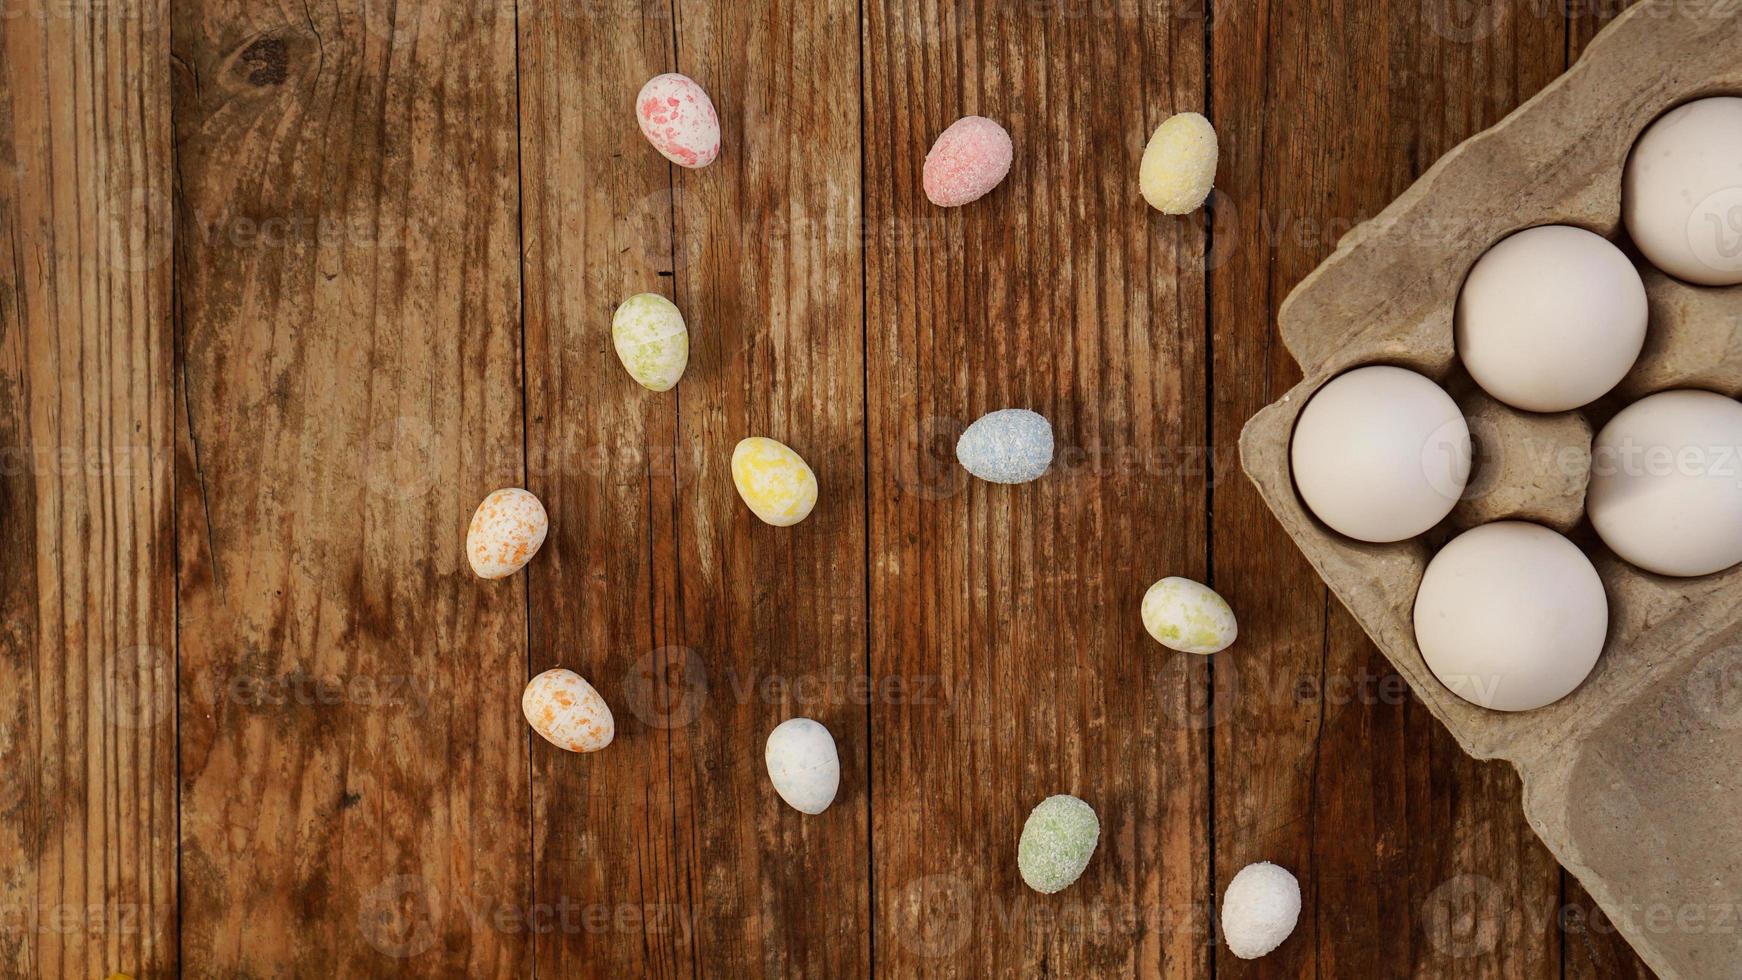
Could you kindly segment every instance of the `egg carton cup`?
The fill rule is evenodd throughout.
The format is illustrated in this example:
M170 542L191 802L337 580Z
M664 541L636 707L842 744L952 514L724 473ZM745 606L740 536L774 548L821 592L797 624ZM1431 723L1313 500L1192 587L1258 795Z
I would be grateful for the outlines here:
M1454 310L1466 273L1486 250L1513 232L1543 224L1574 224L1621 242L1622 173L1633 143L1656 117L1683 102L1711 95L1742 95L1742 13L1733 0L1646 0L1614 21L1568 72L1494 127L1456 147L1380 215L1352 230L1328 259L1293 291L1279 310L1280 334L1306 379L1249 421L1241 436L1242 463L1267 504L1324 580L1428 707L1473 757L1509 760L1521 774L1526 818L1562 864L1576 875L1646 962L1664 978L1742 977L1742 581L1742 567L1694 580L1659 577L1625 564L1603 547L1581 516L1589 433L1631 400L1656 391L1691 386L1742 395L1742 288L1697 288L1646 270L1652 317L1645 354L1614 395L1588 410L1553 417L1514 412L1475 393L1454 352ZM1536 711L1511 714L1482 709L1453 695L1430 672L1414 639L1411 608L1425 567L1437 547L1464 527L1511 516L1566 528L1592 559L1610 597L1610 632L1596 669L1572 695ZM1346 369L1375 363L1410 367L1447 386L1471 414L1477 459L1471 499L1429 535L1384 546L1357 542L1330 531L1305 509L1290 478L1289 445L1298 415L1316 390ZM1548 452L1572 454L1570 464L1542 463Z

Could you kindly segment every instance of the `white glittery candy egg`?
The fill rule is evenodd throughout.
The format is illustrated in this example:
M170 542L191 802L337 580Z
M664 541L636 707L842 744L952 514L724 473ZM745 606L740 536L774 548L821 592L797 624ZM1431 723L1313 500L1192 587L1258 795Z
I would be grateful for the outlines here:
M1269 954L1285 941L1297 925L1302 903L1298 881L1288 870L1267 862L1259 862L1245 867L1235 875L1224 893L1221 916L1221 924L1225 940L1231 952L1240 959L1255 959Z
M1033 809L1025 822L1019 842L1018 863L1024 882L1039 893L1052 894L1062 890L1076 881L1086 868L1097 846L1100 830L1098 818L1092 807L1078 797L1062 794L1047 798Z
M548 519L543 505L533 494L521 488L504 488L492 492L480 503L471 520L467 533L466 548L471 567L478 576L485 579L499 579L513 574L525 566L542 546L548 532Z
M800 717L787 720L775 728L768 737L765 749L765 762L770 779L781 798L796 810L811 815L823 812L835 798L840 783L840 768L836 744L827 728L814 720Z
M1156 582L1149 588L1142 601L1141 614L1145 628L1156 641L1169 648L1180 652L1206 655L1220 652L1234 643L1238 633L1236 620L1230 606L1218 593L1192 579L1169 577Z
M763 437L751 437L740 441L734 449L731 464L733 480L740 496L753 513L764 522L777 527L792 526L804 520L812 511L818 499L818 485L814 473L797 453L778 441Z
M981 116L968 116L957 120L941 133L928 153L922 168L922 182L925 193L933 204L943 207L961 206L983 197L999 184L1009 172L1013 161L1013 144L1006 130L995 121Z
M1038 479L1051 466L1054 450L1052 425L1045 417L1026 409L1005 409L986 414L969 426L959 438L956 448L958 462L974 476L993 483L1020 484Z
M610 744L614 736L614 718L608 706L591 684L574 672L555 667L536 676L527 684L522 697L523 713L531 727L542 737L557 747L573 752L584 753L596 751Z
M1219 157L1217 136L1211 123L1201 114L1190 112L1173 115L1158 127L1147 144L1140 163L1140 191L1153 208L1171 215L1187 214L1200 208L1212 191Z
M667 391L677 384L687 366L689 347L687 327L677 306L663 296L652 293L642 293L625 300L615 311L612 322L612 338L617 355L630 375L645 388L658 392Z
M685 168L696 169L706 166L717 157L721 142L721 131L718 116L706 91L692 79L679 73L667 73L653 77L641 89L636 99L636 115L641 130L651 144L667 159Z

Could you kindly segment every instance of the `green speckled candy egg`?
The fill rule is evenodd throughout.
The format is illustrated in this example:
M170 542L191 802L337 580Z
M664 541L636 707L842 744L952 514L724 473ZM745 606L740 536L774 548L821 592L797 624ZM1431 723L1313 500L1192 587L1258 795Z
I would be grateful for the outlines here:
M1019 842L1018 864L1023 880L1032 888L1044 894L1056 893L1075 882L1087 866L1097 846L1100 829L1097 815L1086 802L1073 796L1061 794L1046 798L1032 810L1025 823Z
M1142 602L1142 617L1145 627L1152 637L1168 648L1181 652L1207 655L1219 652L1233 644L1237 636L1237 621L1227 602L1214 591L1199 583L1185 578L1169 577L1159 581L1150 587Z
M612 323L612 333L615 349L626 370L638 383L653 391L662 392L674 387L686 369L689 350L687 327L679 310L671 301L657 294L645 293L630 297L616 309Z

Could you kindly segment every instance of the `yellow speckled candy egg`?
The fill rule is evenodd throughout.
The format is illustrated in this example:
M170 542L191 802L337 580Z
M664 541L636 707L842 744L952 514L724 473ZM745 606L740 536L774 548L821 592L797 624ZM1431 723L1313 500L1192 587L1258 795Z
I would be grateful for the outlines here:
M466 548L471 567L478 576L485 579L499 579L513 574L525 566L542 546L548 532L548 517L540 501L528 491L518 488L503 488L490 493L475 511L467 533Z
M675 386L685 371L689 354L689 339L685 321L675 304L659 294L641 293L626 300L616 309L612 323L612 335L616 353L630 375L641 385L653 391L664 392Z
M1217 138L1214 128L1202 114L1188 112L1172 116L1157 128L1146 147L1140 163L1140 191L1151 206L1167 214L1182 215L1198 210L1212 191L1219 156Z
M614 718L608 706L591 684L574 672L561 668L553 668L533 677L522 694L522 708L527 721L538 734L557 747L576 753L594 752L609 745L614 738Z
M763 437L750 437L738 443L733 453L731 466L733 479L740 496L757 517L768 524L781 527L792 526L804 520L815 506L818 495L818 485L813 471L797 453L778 441Z
M1150 586L1142 602L1142 618L1146 629L1155 640L1174 651L1198 654L1214 654L1232 645L1238 635L1236 619L1228 603L1215 591L1190 579L1169 576Z

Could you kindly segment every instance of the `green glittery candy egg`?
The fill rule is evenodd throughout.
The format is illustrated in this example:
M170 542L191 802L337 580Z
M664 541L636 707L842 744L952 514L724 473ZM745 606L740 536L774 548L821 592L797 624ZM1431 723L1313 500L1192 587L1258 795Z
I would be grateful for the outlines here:
M1023 879L1032 889L1045 894L1055 893L1074 883L1085 869L1097 846L1100 828L1098 819L1092 807L1079 798L1062 794L1046 798L1032 810L1025 823L1019 843L1018 862Z
M671 301L657 294L645 293L630 297L616 309L612 323L613 342L617 355L630 375L645 388L658 392L667 391L677 384L687 366L689 347L687 327L679 310Z

